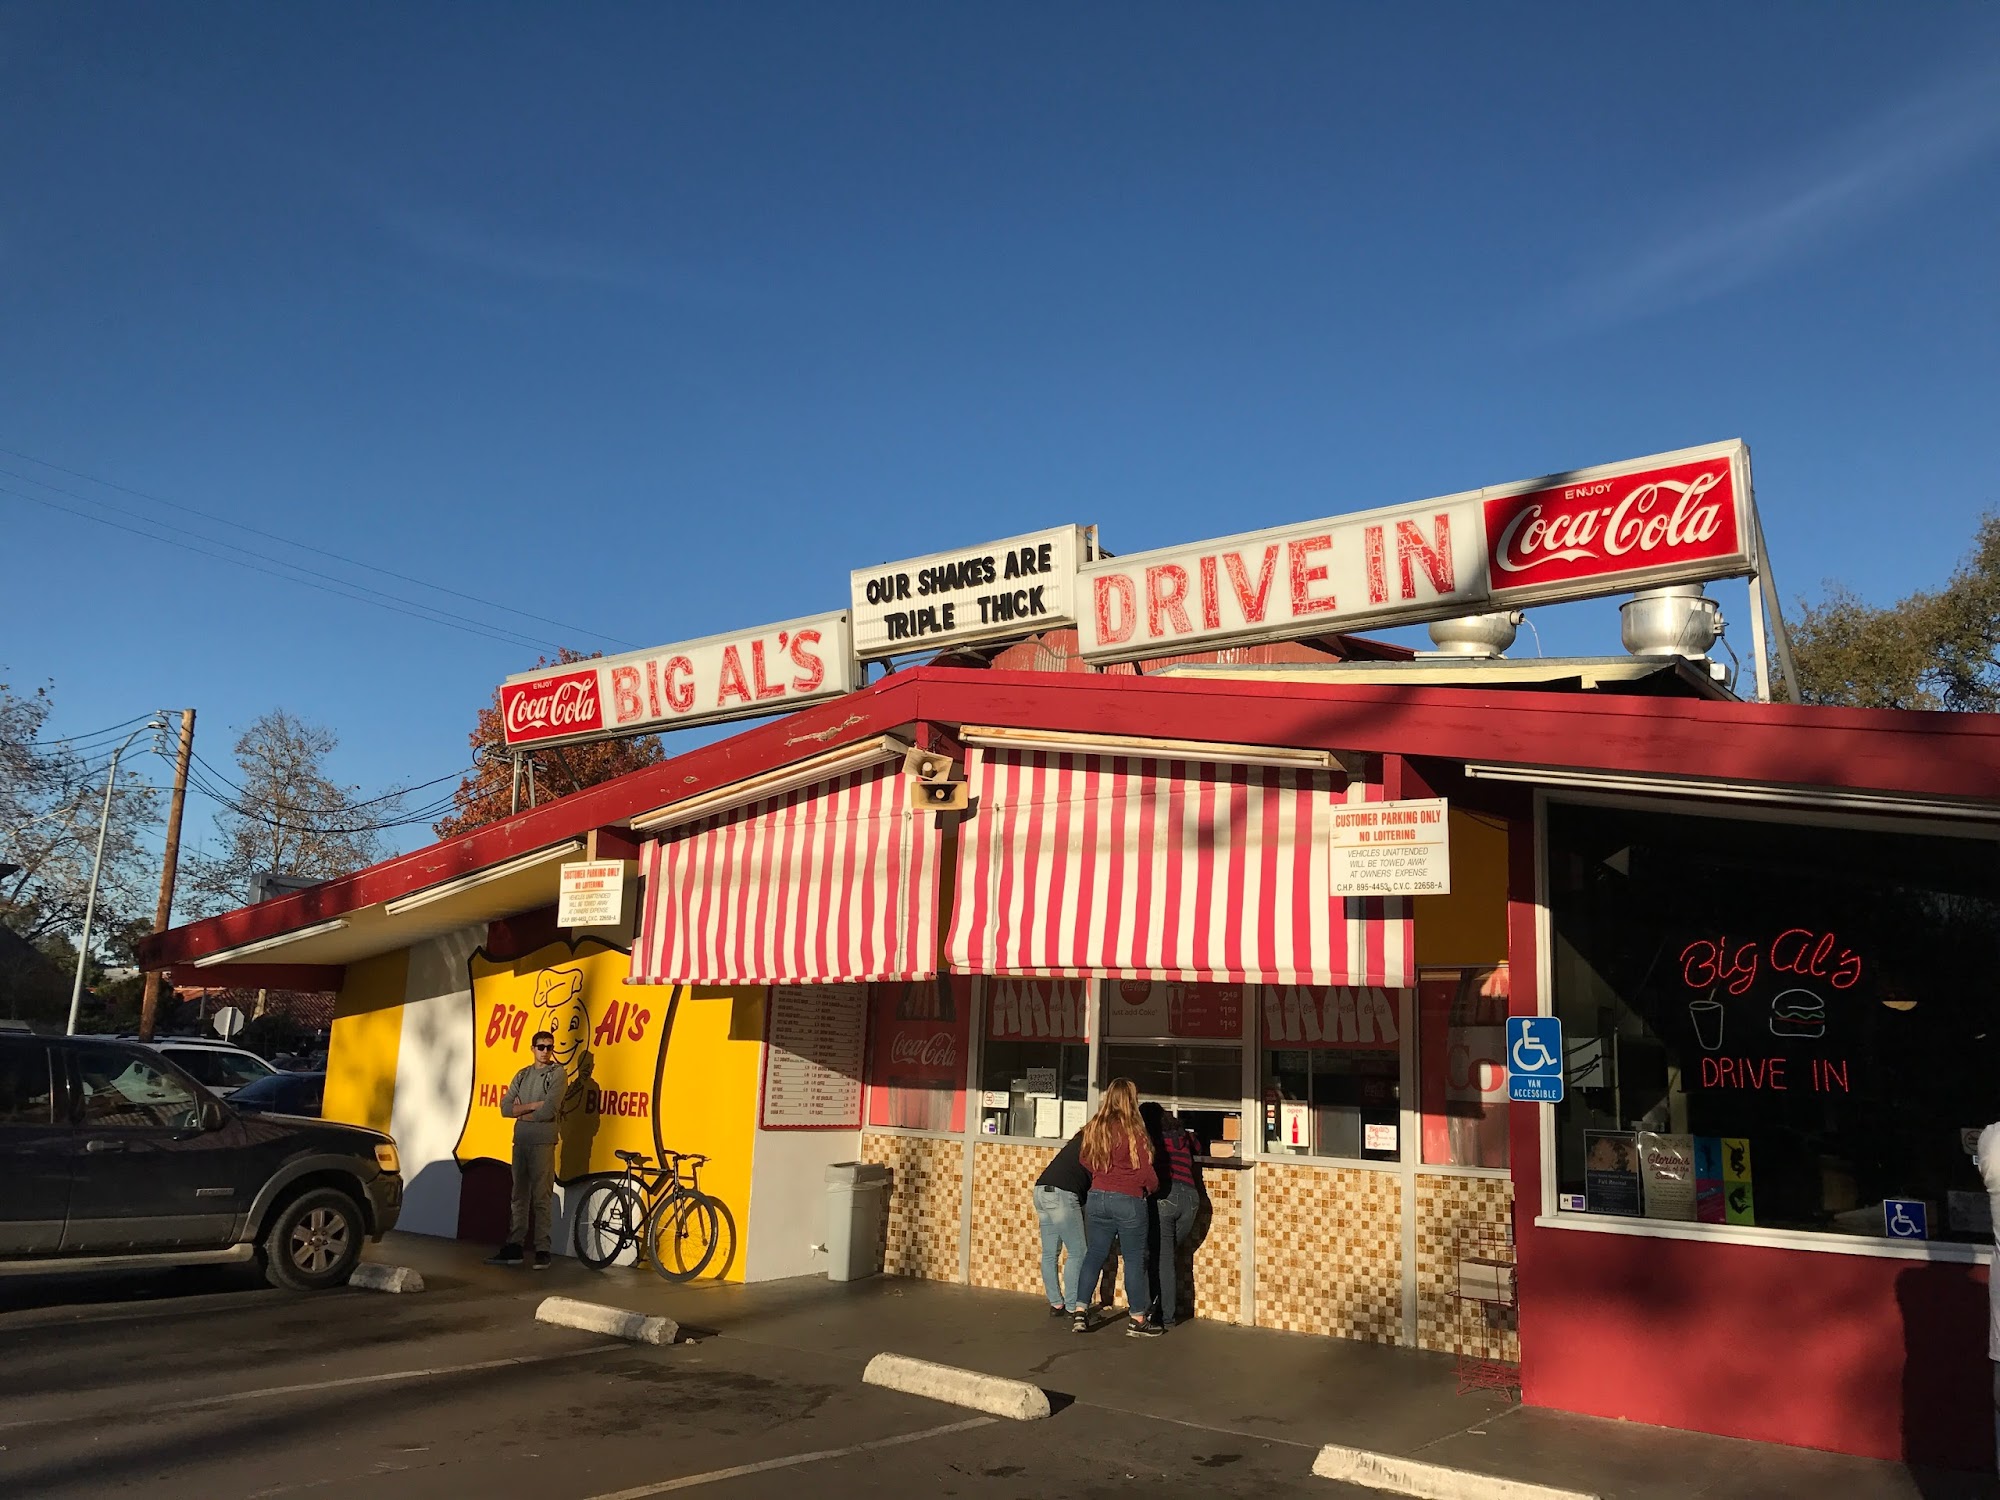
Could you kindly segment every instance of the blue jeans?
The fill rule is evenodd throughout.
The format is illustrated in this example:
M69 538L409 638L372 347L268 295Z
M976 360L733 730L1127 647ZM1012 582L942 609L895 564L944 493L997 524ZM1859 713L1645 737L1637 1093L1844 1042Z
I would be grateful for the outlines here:
M1200 1206L1199 1194L1195 1188L1184 1183L1175 1183L1166 1196L1155 1201L1159 1230L1160 1296L1159 1319L1163 1327L1171 1327L1178 1317L1178 1262L1180 1249L1191 1236Z
M1094 1288L1116 1241L1124 1267L1127 1309L1134 1319L1145 1317L1151 1305L1151 1288L1147 1267L1150 1212L1145 1198L1093 1190L1086 1199L1085 1218L1087 1249L1079 1284L1080 1288Z
M1048 1303L1075 1312L1083 1306L1078 1282L1086 1250L1083 1207L1073 1194L1060 1188L1038 1185L1033 1188L1033 1200L1040 1231L1042 1274ZM1067 1259L1058 1274L1059 1253L1067 1251Z

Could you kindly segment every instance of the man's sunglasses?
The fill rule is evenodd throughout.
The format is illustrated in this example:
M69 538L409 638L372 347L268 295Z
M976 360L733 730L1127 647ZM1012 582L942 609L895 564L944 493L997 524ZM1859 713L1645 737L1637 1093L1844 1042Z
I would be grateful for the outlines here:
M554 1051L554 1045L552 1042L548 1043L537 1042L531 1044L533 1050L538 1051Z

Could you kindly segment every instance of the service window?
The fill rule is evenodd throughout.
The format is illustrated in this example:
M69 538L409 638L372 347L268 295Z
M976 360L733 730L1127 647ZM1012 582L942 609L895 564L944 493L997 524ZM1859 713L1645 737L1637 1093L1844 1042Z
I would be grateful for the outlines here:
M1505 1035L1510 989L1508 967L1501 966L1424 970L1418 988L1419 1037L1418 1062L1421 1114L1422 1162L1427 1165L1507 1169L1509 1143Z
M1993 1022L1993 977L2000 972L2000 843L1990 834L1951 836L1888 829L1552 802L1547 811L1552 999L1565 1031L1566 1100L1554 1110L1559 1207L1564 1212L1849 1234L1985 1242L1993 1236L1987 1198L1969 1153L1978 1129L2000 1118L2000 1029Z
M1084 1124L1088 1108L1088 1032L1094 984L1085 980L1022 978L980 979L986 1024L980 1071L980 1122L985 1135L1050 1140L1065 1139Z
M1100 1083L1122 1076L1133 1080L1142 1097L1173 1107L1210 1156L1233 1157L1241 1155L1242 1047L1246 987L1240 985L1127 979L1108 981L1105 986L1105 1038L1101 1048Z
M1313 1156L1393 1163L1401 1159L1401 1035L1408 1022L1410 991L1375 987L1257 986L1258 1018L1262 1052L1262 1142L1266 1156Z

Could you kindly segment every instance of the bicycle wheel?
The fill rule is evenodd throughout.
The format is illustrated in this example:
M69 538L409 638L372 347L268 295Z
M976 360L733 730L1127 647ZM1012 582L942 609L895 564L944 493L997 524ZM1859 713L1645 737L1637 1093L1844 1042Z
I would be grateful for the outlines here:
M603 1270L628 1249L635 1249L640 1243L645 1210L643 1202L630 1183L621 1177L590 1182L578 1199L573 1220L573 1244L577 1258L592 1270Z
M719 1215L715 1203L701 1193L684 1194L662 1204L649 1225L649 1248L655 1268L662 1277L675 1283L698 1278L714 1257L719 1243Z

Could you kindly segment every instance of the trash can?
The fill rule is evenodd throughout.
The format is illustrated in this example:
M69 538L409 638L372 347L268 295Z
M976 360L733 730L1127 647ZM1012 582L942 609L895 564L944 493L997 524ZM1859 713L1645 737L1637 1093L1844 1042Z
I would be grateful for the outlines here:
M856 1162L830 1164L825 1170L828 1217L827 1247L829 1260L828 1277L830 1281L854 1280L881 1274L883 1267L887 1199L890 1171L886 1165Z

